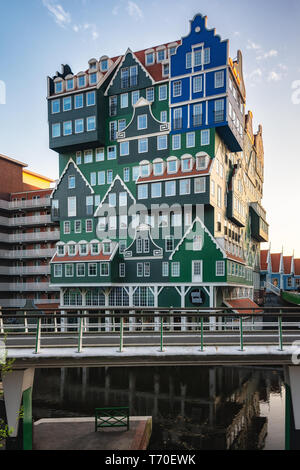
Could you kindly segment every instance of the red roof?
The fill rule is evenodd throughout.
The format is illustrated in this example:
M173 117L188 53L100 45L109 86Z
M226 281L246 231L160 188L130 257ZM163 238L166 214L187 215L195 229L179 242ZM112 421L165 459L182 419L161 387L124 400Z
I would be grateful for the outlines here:
M292 262L293 257L291 256L285 256L284 258L283 256L284 272L286 274L291 274Z
M52 261L53 263L70 262L86 262L109 261L111 257L111 254L105 256L102 252L98 255L90 255L82 256L78 255L72 256L67 255L65 256L61 256L55 255Z
M300 259L295 259L294 261L295 275L300 276Z
M260 267L262 271L267 271L268 267L268 250L262 250L260 254Z
M245 265L246 264L245 260L239 257L234 255L227 251L226 252L227 258Z
M230 307L235 311L235 313L246 315L256 313L254 314L262 313L263 311L257 304L250 299L249 298L246 298L242 299L236 299L228 300L224 301L225 304ZM247 309L245 310L240 310L242 309Z
M159 180L165 180L177 178L186 178L194 176L199 176L208 174L209 171L212 163L211 159L208 166L206 170L197 170L195 165L193 170L189 172L182 172L180 168L177 173L168 174L166 168L164 174L159 176L154 176L153 174L148 177L141 178L141 176L138 180L137 183L142 183L154 181Z
M150 49L154 49L156 51L159 46L156 46L156 47L145 49L134 53L137 58L149 73L156 82L168 79L168 77L163 77L162 73L163 67L162 68L162 63L156 63L152 65L146 65L146 57L145 52ZM172 43L168 43L161 45L166 47ZM181 44L181 41L174 41L172 44L174 43Z
M272 273L279 273L280 269L281 252L277 254L271 254L271 259Z

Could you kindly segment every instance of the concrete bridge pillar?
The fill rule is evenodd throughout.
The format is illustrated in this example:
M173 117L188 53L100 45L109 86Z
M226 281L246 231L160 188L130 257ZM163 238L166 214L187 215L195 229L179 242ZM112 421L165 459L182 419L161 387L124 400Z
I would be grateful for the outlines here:
M19 426L20 412L22 400L23 398L23 450L32 450L32 393L35 369L31 368L29 369L11 371L5 374L2 380L3 384L4 397L6 412L8 426L12 431L9 437L17 437Z

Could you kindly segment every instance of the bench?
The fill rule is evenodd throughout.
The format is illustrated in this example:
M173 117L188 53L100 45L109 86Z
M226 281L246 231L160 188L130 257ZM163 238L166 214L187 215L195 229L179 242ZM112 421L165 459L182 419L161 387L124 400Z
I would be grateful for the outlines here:
M99 428L112 427L126 427L129 431L129 407L115 407L111 408L95 408L95 433Z

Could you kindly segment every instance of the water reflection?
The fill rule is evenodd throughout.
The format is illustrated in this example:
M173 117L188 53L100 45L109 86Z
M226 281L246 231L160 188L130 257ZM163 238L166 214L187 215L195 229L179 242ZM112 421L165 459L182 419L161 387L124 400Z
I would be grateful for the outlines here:
M93 416L95 407L110 406L129 406L131 415L153 416L153 431L150 445L151 449L164 449L177 450L192 449L260 449L269 448L284 449L285 424L284 419L284 405L285 401L283 381L283 373L279 370L214 367L140 367L135 368L117 368L42 370L36 371L33 401L34 418L73 416Z

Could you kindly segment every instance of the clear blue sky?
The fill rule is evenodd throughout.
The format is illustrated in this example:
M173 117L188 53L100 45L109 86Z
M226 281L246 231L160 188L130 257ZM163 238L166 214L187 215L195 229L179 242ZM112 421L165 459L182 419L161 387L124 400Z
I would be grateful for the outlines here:
M272 251L280 251L283 245L286 255L294 251L300 258L300 177L299 125L300 121L300 93L292 89L292 85L300 87L300 39L299 35L300 13L300 0L166 0L162 2L157 0L12 0L8 2L1 0L0 31L0 80L5 82L7 91L6 105L0 105L0 152L9 156L28 163L31 169L54 178L58 176L58 155L48 149L48 137L46 95L46 76L55 74L62 63L68 63L75 73L86 68L89 58L105 55L114 56L125 52L128 46L136 50L178 39L189 32L189 20L198 12L208 16L208 26L216 29L223 39L230 39L231 57L235 57L237 48L243 51L248 107L253 111L255 127L259 122L263 125L265 149L265 189L264 205L268 212L268 220L271 226Z

